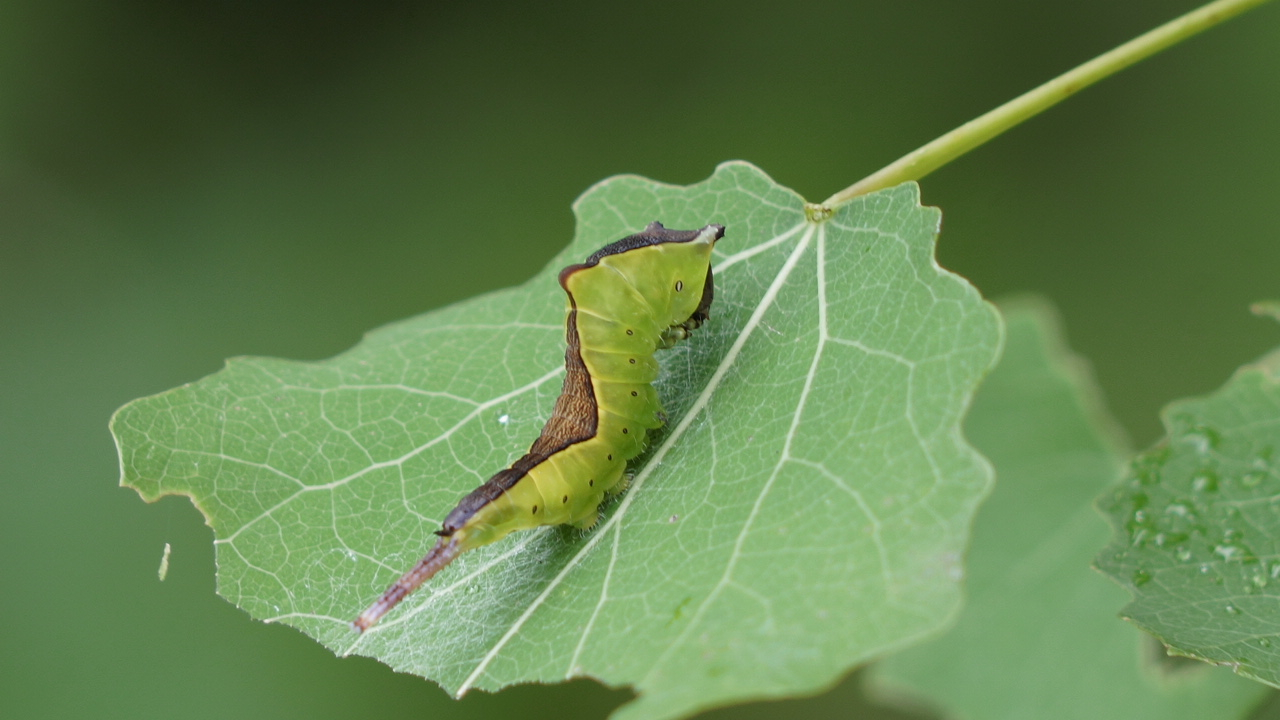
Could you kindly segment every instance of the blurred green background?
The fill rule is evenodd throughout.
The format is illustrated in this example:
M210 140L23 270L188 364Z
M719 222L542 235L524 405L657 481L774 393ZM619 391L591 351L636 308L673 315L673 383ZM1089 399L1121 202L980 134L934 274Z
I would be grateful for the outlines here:
M571 201L597 179L628 172L682 184L703 179L722 160L747 159L816 201L967 119L1197 4L1150 0L1026 3L1021 0L857 2L456 3L57 2L20 0L0 4L0 543L4 552L0 712L5 717L601 717L628 696L584 681L566 687L523 687L453 703L435 686L362 659L337 659L292 629L258 624L214 595L212 535L185 499L147 506L121 488L106 420L120 404L213 373L225 357L250 353L311 360L338 353L375 326L526 279L571 237ZM1140 446L1157 438L1162 403L1219 386L1239 364L1280 343L1280 328L1247 314L1249 301L1280 296L1280 134L1280 3L1273 3L1131 69L925 179L923 197L946 213L939 260L992 296L1025 289L1046 294L1061 308L1073 346L1092 360L1112 408ZM716 712L717 717L851 716L858 704L854 682L818 699ZM158 583L156 569L165 542L174 547L169 578Z

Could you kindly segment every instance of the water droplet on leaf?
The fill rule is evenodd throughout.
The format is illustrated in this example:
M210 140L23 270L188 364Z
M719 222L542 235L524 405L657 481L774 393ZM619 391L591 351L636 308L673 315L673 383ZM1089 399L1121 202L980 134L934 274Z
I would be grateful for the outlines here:
M1209 470L1203 470L1192 477L1192 490L1199 493L1217 492L1218 488L1218 478L1217 474Z
M1243 550L1239 546L1230 544L1218 544L1213 549L1213 553L1221 556L1224 560L1229 561L1238 560L1242 558L1244 554Z
M1180 440L1192 446L1197 454L1206 454L1211 450L1217 447L1221 440L1221 435L1215 429L1202 425L1198 425L1190 429Z

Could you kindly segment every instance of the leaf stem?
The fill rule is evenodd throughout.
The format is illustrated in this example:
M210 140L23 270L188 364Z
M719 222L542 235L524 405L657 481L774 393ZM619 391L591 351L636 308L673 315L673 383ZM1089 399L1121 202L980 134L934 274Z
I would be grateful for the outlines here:
M833 208L858 196L911 180L917 180L1011 128L1064 100L1082 89L1166 48L1263 3L1269 0L1216 0L1156 28L1095 58L947 133L827 199L822 205Z

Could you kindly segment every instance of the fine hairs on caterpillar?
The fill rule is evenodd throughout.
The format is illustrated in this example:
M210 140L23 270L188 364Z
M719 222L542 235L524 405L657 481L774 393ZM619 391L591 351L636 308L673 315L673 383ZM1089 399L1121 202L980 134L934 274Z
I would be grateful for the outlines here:
M562 269L558 279L567 295L565 377L562 391L540 435L525 455L466 496L445 518L433 548L351 624L362 634L418 587L465 551L499 540L514 531L562 523L590 529L596 522L604 494L623 490L626 464L644 449L647 433L665 421L653 382L659 376L655 350L669 348L707 320L713 296L711 255L714 243L724 235L724 226L713 224L691 231L670 230L655 221L640 232L607 245L580 263Z

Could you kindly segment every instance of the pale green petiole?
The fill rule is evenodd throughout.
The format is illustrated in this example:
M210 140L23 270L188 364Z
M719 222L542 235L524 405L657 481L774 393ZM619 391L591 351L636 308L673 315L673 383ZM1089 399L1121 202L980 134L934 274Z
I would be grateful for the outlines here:
M1268 0L1216 0L1148 32L1079 66L930 142L825 200L822 206L835 207L861 195L911 180L916 180L1096 82L1185 39L1263 3Z

